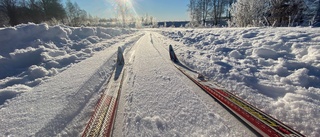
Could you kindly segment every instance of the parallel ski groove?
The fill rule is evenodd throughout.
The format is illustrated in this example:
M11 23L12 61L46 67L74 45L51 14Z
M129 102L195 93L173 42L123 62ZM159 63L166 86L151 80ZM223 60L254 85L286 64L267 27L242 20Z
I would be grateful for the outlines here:
M99 100L95 108L95 110L82 134L82 137L108 137L112 135L112 132L115 118L119 100L119 97L121 92L122 86L124 79L124 71L120 74L122 75L120 81L119 87L117 87L117 91L113 96L111 95L107 95L106 90L103 94Z
M305 136L298 132L274 118L241 99L230 92L226 90L219 89L210 87L202 84L198 81L193 78L189 75L181 68L176 65L173 65L192 81L211 96L217 100L236 115L243 120L255 130L263 136L270 136L289 137L287 136L294 137L303 137Z

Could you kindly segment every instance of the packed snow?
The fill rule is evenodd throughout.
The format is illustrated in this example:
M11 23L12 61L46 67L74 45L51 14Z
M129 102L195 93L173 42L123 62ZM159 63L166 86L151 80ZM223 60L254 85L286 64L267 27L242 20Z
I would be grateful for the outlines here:
M103 88L113 72L118 47L124 48L126 73L115 129L115 135L136 136L243 136L250 135L234 118L228 118L225 110L214 103L213 99L190 82L170 64L169 57L167 50L169 44L173 45L179 60L189 67L201 73L210 80L220 84L245 100L305 135L313 137L320 136L320 67L320 28L233 28L193 29L174 28L138 30L114 28L51 26L44 24L25 24L14 27L0 28L0 136L80 136L91 114Z
M157 34L148 32L136 43L128 60L126 68L128 73L126 82L123 86L123 99L122 103L123 107L117 114L125 116L119 117L117 121L120 125L120 131L114 136L256 136L243 126L233 117L220 111L224 109L193 83L174 67L170 60L168 53L167 46L163 45L161 37Z

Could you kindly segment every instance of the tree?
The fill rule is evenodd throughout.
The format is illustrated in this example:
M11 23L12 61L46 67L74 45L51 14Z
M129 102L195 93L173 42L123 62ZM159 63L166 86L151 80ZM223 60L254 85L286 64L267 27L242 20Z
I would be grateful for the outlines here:
M318 23L319 27L320 25L320 0L318 1L317 10L317 11L314 17L315 21L315 23ZM314 25L315 25L315 24L311 24Z
M260 1L252 0L239 0L232 6L231 11L231 13L233 17L233 21L236 25L240 27L253 26L259 26L264 22L271 22L267 24L269 24L273 23L276 26L290 26L302 24L304 19L304 14L303 14L306 8L304 0L258 0Z
M0 12L0 27L4 26L8 24L8 20L6 15L4 13Z
M222 16L225 12L225 7L227 6L228 2L229 1L223 0L190 0L189 4L188 5L188 9L190 16L192 24L196 25L199 24L206 25L207 22L213 22L214 25L218 25L221 21L222 20Z
M41 10L41 3L38 1L34 0L30 0L26 1L27 0L22 0L19 6L17 6L18 18L18 22L21 23L26 23L31 22L36 23L40 23L46 20L43 18L45 17L45 13L44 15L42 8Z
M30 22L39 23L54 19L57 20L63 20L65 17L65 11L63 6L60 2L60 0L0 0L0 9L2 16L6 16L3 18L8 18L9 22L10 25L13 26L22 23L26 23Z
M3 14L8 17L9 21L9 24L12 26L19 24L18 20L17 7L17 1L15 0L0 0L0 9Z
M222 0L213 0L212 5L213 3L212 8L212 12L211 16L213 19L213 23L214 25L218 25L222 19L222 14L226 11L224 10L228 3L228 1ZM226 13L228 13L227 11Z
M63 20L66 16L66 12L63 6L60 2L60 0L42 0L40 1L41 5L41 8L45 16L44 20L51 20L53 18L60 20Z
M305 0L306 9L303 14L304 16L304 22L308 25L312 26L317 25L315 26L320 26L320 0Z
M232 6L235 1L236 0L228 0L228 6L227 4L228 8L226 8L227 10L226 11L228 19L231 20L231 15L230 10Z
M295 23L296 24L301 24L303 21L303 13L306 8L306 6L304 2L304 0L271 0L271 4L269 20L276 23L274 24L277 26L291 26Z
M68 19L69 25L74 26L78 26L86 24L87 16L87 12L84 10L80 9L80 8L76 2L75 3L71 3L71 1L69 0L66 3L66 14Z
M149 15L147 14L146 13L143 24L144 26L148 26L150 23L149 19Z
M268 1L270 0L258 0L260 1L252 0L238 0L237 2L233 4L230 10L230 12L232 16L232 20L236 26L241 27L246 27L250 25L252 26L256 26L262 21L264 16L266 16L267 13L270 7L269 6Z
M211 0L199 0L198 5L200 8L202 23L202 25L205 25L208 15L212 7L209 5L211 5L213 1Z
M195 6L196 0L190 0L188 7L189 15L191 19L191 22L193 25L196 19L196 7Z
M28 7L27 7L29 11L29 12L24 13L27 14L26 17L29 17L27 18L31 19L32 22L36 23L40 23L44 20L43 16L45 16L42 10L40 1L33 0L29 0L29 2L27 2Z
M129 4L124 0L118 0L116 1L117 7L117 11L118 17L121 21L122 27L126 27L128 23L127 21L128 21L130 15L129 11L129 7L127 6L130 6L126 4Z

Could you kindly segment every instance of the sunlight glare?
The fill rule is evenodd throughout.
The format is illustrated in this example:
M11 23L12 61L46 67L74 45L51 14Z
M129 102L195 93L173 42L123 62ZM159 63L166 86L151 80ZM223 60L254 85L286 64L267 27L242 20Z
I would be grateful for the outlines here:
M128 10L129 13L134 14L131 16L138 17L138 15L136 11L135 6L133 6L137 3L134 3L134 0L113 0L117 3L115 4L119 4L125 6Z

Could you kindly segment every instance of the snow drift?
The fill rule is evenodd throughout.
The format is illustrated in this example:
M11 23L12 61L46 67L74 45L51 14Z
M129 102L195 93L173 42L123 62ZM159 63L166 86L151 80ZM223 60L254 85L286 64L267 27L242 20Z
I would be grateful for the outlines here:
M0 136L79 136L84 127L101 92L101 88L108 79L110 78L114 68L117 48L120 47L124 49L128 47L137 40L140 35L135 30L83 27L75 28L64 26L48 26L45 24L26 24L13 27L0 29L0 35L5 37L0 37L0 105Z
M0 33L0 105L4 103L5 100L15 97L19 93L28 91L32 87L64 70L72 65L92 56L95 52L100 51L109 46L107 43L106 45L96 44L104 40L113 38L125 34L129 34L135 32L134 30L105 28L77 27L78 28L63 26L49 26L46 24L23 24L15 27L1 28Z

